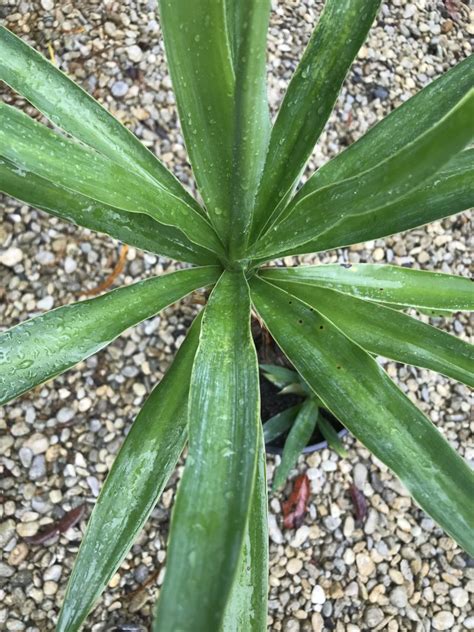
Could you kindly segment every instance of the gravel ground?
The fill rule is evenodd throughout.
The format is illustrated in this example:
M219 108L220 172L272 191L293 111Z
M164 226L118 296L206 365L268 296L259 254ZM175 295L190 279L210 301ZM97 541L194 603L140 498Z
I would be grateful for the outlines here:
M474 618L470 603L474 589L474 564L409 498L397 480L358 443L348 438L349 458L342 460L327 450L300 459L298 470L310 476L312 491L306 522L296 531L283 529L280 504L292 487L270 497L270 575L269 630L302 631L414 630L473 630ZM86 520L42 546L27 544L24 539L84 502L89 512L125 434L147 394L166 369L198 307L191 297L125 334L105 350L0 411L0 618L0 630L52 630ZM46 54L51 43L57 63L137 133L189 187L193 186L178 125L154 0L91 0L64 2L49 0L1 0L0 19ZM385 114L470 52L469 7L459 1L393 0L383 5L377 22L352 69L311 163L310 171L356 139ZM107 276L116 261L118 246L111 239L65 224L4 196L0 229L0 322L2 328L81 297L82 291L95 287ZM181 470L177 470L142 534L87 623L87 631L149 630L152 603L163 578L170 509ZM319 255L318 261L381 261L467 275L469 263L469 217L465 214L405 234ZM420 406L465 458L474 458L469 419L468 389L428 371L386 363L386 370ZM274 3L269 44L269 95L275 109L322 5L320 1L282 0ZM126 283L174 268L175 263L130 249L121 282ZM439 318L434 323L466 339L471 335L468 317L458 314L447 322ZM356 522L349 489L354 482L369 503L365 523ZM2 98L25 108L24 101L3 90ZM269 457L269 476L275 462Z

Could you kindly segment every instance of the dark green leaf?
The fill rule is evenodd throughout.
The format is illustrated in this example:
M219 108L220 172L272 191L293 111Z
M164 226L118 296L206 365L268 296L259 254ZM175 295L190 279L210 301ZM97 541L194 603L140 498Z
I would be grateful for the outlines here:
M200 211L199 206L191 196L174 177L138 139L95 100L39 53L4 27L0 26L0 78L28 100L53 123L74 137L80 140L130 171L138 172L147 177L151 176L153 180L189 205Z
M27 178L23 171L7 160L0 158L0 191L1 191L48 213L94 231L105 233L116 239L143 250L200 265L218 264L216 255L192 242L180 231L173 227L158 223L147 215L136 213L129 213L60 187L29 172Z
M267 268L261 272L262 276L273 282L306 284L331 289L363 299L384 303L389 306L415 307L427 310L448 310L453 311L474 310L474 285L469 278L384 264L331 264L327 265L305 266L287 268Z
M194 290L215 283L219 275L219 267L204 267L175 272L171 274L153 278L112 291L102 296L61 307L26 321L0 334L0 404L3 404L36 386L58 375L103 348L128 328L155 314Z
M381 0L326 0L323 13L288 88L273 128L261 187L258 197L253 233L257 236L275 209L277 214L291 193L329 117L343 82L355 56L365 39L379 7Z
M318 421L319 413L318 404L311 398L307 398L300 409L286 439L281 461L274 474L273 489L276 490L282 487L285 483L289 475L291 470L296 464L299 456L308 443L314 431Z
M329 289L297 283L277 283L283 289L317 310L356 343L371 353L405 363L430 369L474 387L474 347L458 338L421 322L405 314L370 301L364 300Z
M343 335L344 334L316 311L289 294L264 281L254 278L251 283L252 298L256 308L274 338L298 371L313 389L323 403L374 455L388 466L399 477L422 508L426 511L462 546L472 555L474 551L472 533L474 526L474 506L472 502L472 490L474 486L474 473L443 437L441 433L395 385L372 357Z
M238 568L250 509L255 477L260 428L257 358L250 330L250 304L248 288L243 274L225 271L212 292L203 318L200 342L193 369L189 401L189 455L178 492L172 519L166 576L160 597L154 627L156 631L206 632L219 629Z
M205 218L189 205L151 180L146 180L100 154L74 141L69 140L35 121L17 109L0 103L0 155L13 162L26 177L31 172L58 185L104 203L132 213L144 213L161 223L178 227L191 241L218 252L222 251L222 247L213 230Z
M286 386L295 382L299 382L299 377L297 373L285 367L277 365L260 364L260 369L264 372L265 378L271 382L279 388Z
M318 427L327 443L329 447L335 451L341 458L345 458L348 456L348 452L344 446L342 441L335 429L330 422L325 419L323 415L319 415L318 422Z
M185 445L187 430L187 399L192 366L199 339L200 321L198 316L166 375L147 400L131 428L106 480L89 521L67 589L56 632L74 632L79 629L87 614L121 563L153 509L167 482Z
M275 415L266 421L263 426L264 439L266 444L271 442L289 429L293 423L297 414L301 407L300 405L296 405L281 412Z

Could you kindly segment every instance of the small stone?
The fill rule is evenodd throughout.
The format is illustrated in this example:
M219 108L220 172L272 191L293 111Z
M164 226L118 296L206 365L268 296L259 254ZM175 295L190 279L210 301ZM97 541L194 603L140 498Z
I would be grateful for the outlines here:
M293 539L290 544L294 548L299 548L307 539L309 535L309 526L303 525L297 530Z
M62 567L58 564L54 564L45 570L43 577L44 581L49 581L58 582L61 576L62 571Z
M12 247L0 254L0 263L7 267L13 267L22 261L23 257L23 253L20 249L15 247Z
M271 513L268 513L268 524L269 536L272 541L276 544L282 544L284 540L281 530L279 529L275 515Z
M8 578L12 576L15 572L15 571L12 567L5 563L1 561L0 562L0 577Z
M12 566L18 566L25 560L27 556L29 551L28 547L25 543L21 542L15 546L10 553L8 559L8 564Z
M57 592L58 588L58 586L55 582L51 581L46 581L43 586L43 588L44 594L49 596L53 595Z
M85 412L90 409L92 405L92 401L89 397L85 397L79 401L78 407L80 412Z
M67 274L71 274L75 272L77 268L77 264L75 260L74 259L70 257L66 257L64 261L64 269L66 273Z
M14 438L12 436L8 435L2 435L4 436L0 436L0 453L1 455L5 455L8 449L9 450L10 449L14 442Z
M39 523L34 521L30 521L32 522L19 523L16 528L18 534L22 537L30 537L35 535L38 531L39 527Z
M54 304L54 300L52 296L47 296L37 302L37 306L40 310L41 309L46 311L51 310Z
M353 480L355 485L361 490L363 489L365 484L367 480L368 472L367 467L361 463L357 463L354 468L353 473Z
M364 532L369 535L373 534L376 530L378 522L378 514L376 510L370 509L368 513L368 516L364 525Z
M460 588L454 588L450 590L450 595L454 605L462 609L469 601L469 596L466 590Z
M54 0L41 0L41 4L42 8L46 11L51 11L54 7Z
M373 628L380 624L384 618L384 613L380 608L376 607L370 607L365 611L364 620L369 628Z
M297 558L293 558L288 561L286 568L289 574L293 575L298 574L301 570L303 565L302 560L301 560Z
M47 451L49 444L47 437L39 433L35 433L24 442L24 447L29 448L34 455L45 453Z
M384 259L384 249L379 247L373 251L372 258L376 261L380 261Z
M129 58L132 62L136 63L140 62L143 56L143 52L141 48L137 45L133 45L128 47L127 52Z
M324 604L326 600L326 597L324 589L319 585L316 585L313 589L311 595L311 600L313 604L320 605Z
M374 561L373 563L372 559L368 555L363 553L356 554L356 563L358 570L360 574L366 577L371 576L375 569Z
M73 419L74 415L75 417L75 412L71 408L63 407L58 412L56 416L57 419L59 423L66 423Z
M443 631L451 629L455 622L454 616L451 612L447 611L442 611L435 614L432 619L432 625L435 630Z
M44 455L38 455L33 458L32 464L29 470L29 476L30 480L35 481L42 479L46 474L46 466L45 459Z
M392 605L399 609L405 608L408 602L406 590L403 586L398 586L390 592L390 601Z
M118 81L114 82L111 88L112 95L117 98L121 98L123 97L128 93L129 87L124 81Z
M311 620L312 628L313 632L322 632L324 628L324 620L321 614L319 613L314 613L312 616Z
M11 519L10 519L0 523L0 549L4 549L15 533L15 522Z
M23 466L23 467L28 468L31 466L33 455L32 450L27 447L22 447L19 451L19 455L20 461Z

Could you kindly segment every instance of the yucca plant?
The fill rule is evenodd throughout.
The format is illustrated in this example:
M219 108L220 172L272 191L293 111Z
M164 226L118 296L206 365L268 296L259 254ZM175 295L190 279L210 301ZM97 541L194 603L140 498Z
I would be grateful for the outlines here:
M386 265L271 267L266 263L279 257L331 249L403 231L469 208L473 200L473 149L466 149L474 131L474 59L465 60L404 104L316 173L296 192L300 176L331 111L344 78L376 14L380 0L328 0L315 31L289 85L275 121L271 124L266 95L266 36L271 0L160 0L161 23L184 137L203 204L198 203L144 146L78 86L8 30L0 30L0 78L29 101L55 126L53 130L6 104L0 106L0 190L33 206L139 248L192 264L190 268L112 291L102 296L56 309L3 332L0 337L0 402L7 402L97 352L125 330L200 287L213 287L207 305L194 322L170 369L146 401L117 457L92 514L69 583L57 631L76 631L129 549L156 502L186 444L187 457L172 516L166 573L153 625L160 632L258 631L266 628L267 556L265 457L259 413L258 364L249 325L252 308L304 380L328 409L405 483L416 502L464 548L474 554L473 472L437 429L393 383L373 357L377 355L437 371L467 384L474 384L472 349L464 342L403 313L406 308L444 313L473 309L474 297L469 279Z

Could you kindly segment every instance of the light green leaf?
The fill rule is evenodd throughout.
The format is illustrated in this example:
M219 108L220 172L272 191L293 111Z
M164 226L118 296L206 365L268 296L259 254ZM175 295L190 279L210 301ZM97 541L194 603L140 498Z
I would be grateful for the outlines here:
M308 443L314 431L318 421L319 413L318 404L311 398L307 398L300 409L286 439L281 461L275 472L273 483L273 490L277 490L283 486L289 476L291 469L296 465L298 458Z
M68 585L56 632L74 632L80 629L81 624L107 584L120 565L149 516L161 494L185 445L187 433L187 400L192 366L199 339L200 320L198 316L165 376L149 397L131 428L106 480L90 518Z
M230 238L230 248L231 258L245 255L257 191L265 160L270 132L270 121L267 97L266 76L266 53L267 35L271 0L233 0L232 5L234 14L232 22L238 26L234 45L236 49L235 72L235 109L232 188L232 212Z
M0 26L0 79L22 95L54 124L128 170L136 172L147 178L152 177L154 181L184 202L201 212L199 205L174 177L144 145L125 127L94 99L39 53L4 27Z
M317 310L343 332L346 336L371 353L400 362L430 369L474 387L474 346L456 337L425 324L405 314L370 301L364 300L332 290L296 283L280 283L273 280L276 284L311 307Z
M427 310L474 311L474 285L469 278L441 273L419 270L384 264L329 264L327 265L303 266L288 268L265 268L261 273L264 278L272 282L285 283L299 283L331 289L363 299L380 302L390 306L398 306L413 307Z
M427 131L452 109L467 94L474 84L474 59L472 56L459 63L408 100L372 128L361 138L320 168L305 184L299 192L295 201L324 186L345 179L372 168L410 143L417 137Z
M471 124L474 114L474 88L447 114L429 129L400 150L372 168L355 176L324 187L299 199L297 203L291 203L280 220L255 246L254 256L266 256L302 245L354 216L361 215L366 216L370 213L381 212L421 186L425 180L433 177L449 160L466 146L474 135L474 128Z
M232 61L232 53L227 30L225 0L159 0L159 7L167 58L186 145L197 182L213 224L223 241L228 232L231 183L235 78Z
M266 466L266 456L262 436L260 442L256 477L249 517L249 521L243 548L239 572L235 580L225 614L222 632L266 632L267 628L268 559L267 495Z
M260 428L257 358L250 330L250 304L248 288L243 273L225 271L212 292L203 318L200 342L193 368L189 401L189 455L178 493L172 518L167 569L154 624L154 631L206 632L219 629L238 568L248 520L255 477Z
M349 455L341 439L335 429L329 421L324 418L324 415L320 414L318 420L318 428L323 436L327 443L329 448L333 449L341 458L345 458Z
M419 505L469 553L474 554L472 534L474 526L474 507L471 501L474 484L474 473L443 437L437 429L405 395L399 390L373 358L350 340L328 320L293 296L264 281L254 278L251 283L252 299L257 310L280 347L329 410L379 459L387 465L403 482Z
M285 367L277 365L260 364L260 368L263 372L267 380L268 380L280 389L295 382L299 382L299 376L296 372Z
M265 444L271 443L275 439L288 430L292 425L301 406L300 405L296 405L285 410L275 415L266 421L263 426L263 429Z
M146 180L100 154L74 141L69 140L35 121L19 110L0 103L0 155L14 163L26 176L31 172L58 185L104 203L132 213L144 213L161 223L177 227L192 241L217 252L222 251L222 247L212 228L205 218L180 199L151 181Z
M261 188L258 196L254 226L255 238L270 218L278 215L297 182L330 115L345 77L360 47L365 39L379 7L381 0L326 0L323 13L290 83L273 128Z
M26 321L0 334L0 405L5 403L38 385L60 374L104 347L128 328L152 316L196 289L215 283L219 275L219 267L204 267L181 271L145 280L132 285L114 290L102 296L61 307Z
M25 174L22 170L6 159L0 158L0 191L57 217L95 231L105 233L118 240L143 250L199 265L218 264L217 256L189 240L182 232L173 227L158 223L147 215L138 213L129 213L60 187L32 173Z
M374 211L347 217L339 224L301 246L291 248L280 255L301 254L328 250L383 237L414 228L443 218L470 208L474 205L474 149L468 149L461 152L453 158L439 171L419 188L394 203Z

